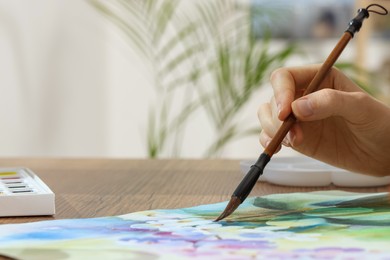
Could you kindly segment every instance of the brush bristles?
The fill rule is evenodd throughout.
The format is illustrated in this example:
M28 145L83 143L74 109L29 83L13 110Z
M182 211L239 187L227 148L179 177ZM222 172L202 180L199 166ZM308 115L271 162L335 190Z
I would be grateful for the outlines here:
M241 201L240 199L236 197L232 197L229 202L225 209L222 213L215 221L216 222L217 222L225 218L233 213L238 207L241 203Z

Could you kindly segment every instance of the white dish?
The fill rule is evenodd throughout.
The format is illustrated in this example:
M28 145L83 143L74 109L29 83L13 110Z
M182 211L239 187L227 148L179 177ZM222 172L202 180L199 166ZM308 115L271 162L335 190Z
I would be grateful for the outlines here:
M264 181L275 184L287 186L300 186L304 187L321 186L327 186L333 183L335 186L352 187L373 187L386 185L390 183L390 176L384 177L379 177L369 176L352 172L337 168L314 159L304 156L297 156L293 157L276 157L272 158L265 168L263 174L259 179L259 181ZM256 160L245 160L240 162L240 169L245 175L249 170L250 166L254 164Z

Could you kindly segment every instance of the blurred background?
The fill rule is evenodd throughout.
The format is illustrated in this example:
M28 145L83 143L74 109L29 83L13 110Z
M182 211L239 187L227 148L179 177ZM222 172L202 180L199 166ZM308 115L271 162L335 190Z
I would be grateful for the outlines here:
M344 0L299 0L295 1L237 0L190 1L180 0L37 0L0 0L0 156L121 157L142 158L146 157L161 158L171 157L194 158L212 157L237 158L255 158L262 150L257 139L260 129L257 117L257 107L271 98L272 91L268 81L270 72L278 67L323 62L359 8L368 6L372 1ZM390 104L390 17L372 15L367 21L339 59L338 66L369 93ZM390 1L383 0L375 2L390 8ZM295 154L289 149L282 149L281 155Z

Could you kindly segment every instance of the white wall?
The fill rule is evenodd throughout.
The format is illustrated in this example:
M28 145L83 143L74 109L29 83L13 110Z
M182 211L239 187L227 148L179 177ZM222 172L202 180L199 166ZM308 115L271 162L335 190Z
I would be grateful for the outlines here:
M148 72L141 59L128 45L120 33L85 1L77 0L37 0L33 1L19 0L0 0L0 152L0 156L76 156L119 157L146 157L145 141L146 136L147 110L152 105L153 88ZM190 123L193 131L185 140L186 148L183 152L184 157L198 157L202 155L202 149L212 133L204 117L200 116ZM256 136L233 144L223 153L223 157L238 158L256 157L261 150ZM268 100L272 94L270 86L263 88L250 102L243 117L249 122L257 122L256 111L259 104ZM295 64L303 64L307 61L300 58L289 63ZM282 154L291 155L291 150L283 149ZM319 56L313 56L312 61L316 60ZM353 57L352 47L349 56Z
M2 0L0 4L0 67L2 72L0 78L0 123L0 156L96 156L141 157L145 156L146 122L148 108L152 105L153 86L141 59L129 47L120 33L85 1L75 0L63 1L59 0L13 1ZM205 118L199 117L191 124L196 133L185 140L187 149L182 152L185 157L200 157L212 133L205 126ZM256 137L248 142L253 147L245 146L243 155L235 147L226 155L236 156L257 155L259 147ZM256 121L256 107L250 112Z
M108 90L107 61L104 24L99 16L83 1L53 1L49 0L29 1L17 0L19 1L0 1L0 67L2 72L0 78L0 86L2 94L0 98L0 155L28 155L35 156L58 155L102 155L106 153L108 145L107 111L108 103L107 96Z

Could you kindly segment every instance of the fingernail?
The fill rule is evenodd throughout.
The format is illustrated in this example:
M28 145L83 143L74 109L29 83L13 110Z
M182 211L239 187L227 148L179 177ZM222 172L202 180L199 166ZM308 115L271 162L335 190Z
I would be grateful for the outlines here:
M306 117L313 115L313 109L311 104L309 100L307 99L300 99L295 102L296 107L298 110L298 112L301 116Z
M287 135L286 137L290 145L292 145L294 143L295 135L294 131L292 130L290 130Z
M268 147L272 140L273 139L267 136L266 140L265 141L265 147Z
M279 117L282 110L282 107L280 103L277 104L278 115Z
M289 141L287 137L285 137L282 142L283 145L287 147L290 147L291 146Z

